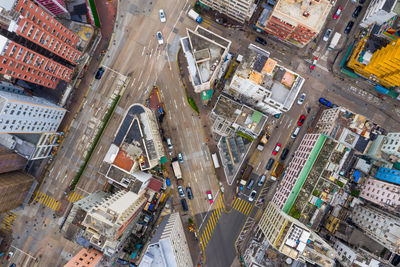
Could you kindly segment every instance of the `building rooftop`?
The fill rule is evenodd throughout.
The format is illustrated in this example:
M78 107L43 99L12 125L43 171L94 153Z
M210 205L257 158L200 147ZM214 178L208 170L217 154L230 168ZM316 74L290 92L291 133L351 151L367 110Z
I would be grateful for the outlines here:
M217 66L221 65L223 58L227 53L231 44L230 41L198 25L194 31L187 29L187 37L181 38L181 43L187 62L190 76L196 92L201 92L205 90L209 90L211 86L209 83L211 79L215 77L218 71ZM206 85L203 88L202 85Z
M377 179L395 184L400 185L400 171L398 170L380 167L379 167L374 177Z
M305 26L311 29L316 32L319 32L324 24L327 17L330 11L332 6L330 2L331 1L323 0L279 0L276 4L272 14L279 19L287 21L292 25L296 25L300 24Z
M226 86L224 91L235 98L265 113L272 113L268 110L277 104L281 106L285 112L290 109L298 94L304 82L303 78L297 74L277 64L277 61L271 58L269 52L251 44L243 55L243 59L240 64L230 82L229 86ZM272 114L280 113L278 110Z

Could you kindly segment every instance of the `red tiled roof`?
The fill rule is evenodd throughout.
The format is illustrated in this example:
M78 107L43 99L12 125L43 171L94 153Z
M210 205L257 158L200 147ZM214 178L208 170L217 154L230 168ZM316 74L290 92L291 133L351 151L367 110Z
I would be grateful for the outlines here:
M160 192L160 190L162 186L163 183L159 180L154 178L151 178L149 183L147 187L147 188L157 192Z

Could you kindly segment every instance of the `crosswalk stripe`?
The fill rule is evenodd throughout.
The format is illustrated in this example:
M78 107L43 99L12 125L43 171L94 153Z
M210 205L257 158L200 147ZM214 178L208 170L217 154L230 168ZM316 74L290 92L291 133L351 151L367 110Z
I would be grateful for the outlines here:
M240 204L237 209L239 212L240 212L245 203L241 198L240 200Z
M212 214L212 230L215 228L217 220L215 214L215 210Z
M234 203L233 208L233 209L237 209L236 208L238 202L238 198L237 197Z
M36 193L33 201L35 201L37 199L39 192L38 190Z
M208 244L209 236L210 238L209 233L209 224L207 224L206 229L206 244Z
M53 207L56 201L53 197L50 204L49 203L49 208L52 209L53 209Z
M251 206L251 204L252 203L248 202L247 201L246 206L243 211L244 214L247 214L248 211Z
M56 207L53 209L56 211L59 209L60 203L61 202L57 202Z

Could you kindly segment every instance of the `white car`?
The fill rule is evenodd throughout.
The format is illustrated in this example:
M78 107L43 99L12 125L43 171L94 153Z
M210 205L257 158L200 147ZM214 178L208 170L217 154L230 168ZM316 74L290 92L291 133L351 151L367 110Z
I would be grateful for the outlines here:
M164 23L166 22L166 18L165 13L163 9L160 9L159 12L160 20L163 24Z
M330 30L329 28L323 38L323 41L327 42L329 39L330 35L332 32L331 28Z
M157 32L157 37L159 45L162 45L164 43L163 40L162 34L159 30L159 32Z
M304 100L305 100L306 94L304 93L302 93L297 102L299 105L303 104Z
M248 200L249 202L253 202L255 197L256 197L257 192L254 190L250 193Z

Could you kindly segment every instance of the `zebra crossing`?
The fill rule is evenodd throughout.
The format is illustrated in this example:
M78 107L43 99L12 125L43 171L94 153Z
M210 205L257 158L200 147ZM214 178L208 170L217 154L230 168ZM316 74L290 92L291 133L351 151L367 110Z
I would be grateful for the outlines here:
M73 203L83 198L82 196L75 192L71 192L68 197L67 199L69 199L67 200Z
M60 208L61 204L60 201L59 201L52 197L48 195L43 193L44 192L37 191L36 195L35 196L34 201L40 202L43 205L55 211L56 211Z
M7 212L3 214L3 217L0 226L0 228L8 232L10 232L13 224L16 219L18 214L11 211L7 211Z
M250 202L244 200L240 198L236 198L235 203L234 201L233 209L238 211L239 212L247 216L249 215L253 207L253 204Z
M213 211L210 213L207 221L200 236L201 244L203 251L204 251L208 243L212 236L213 231L220 217L224 211L224 205L222 197L219 197L218 201L217 201Z

